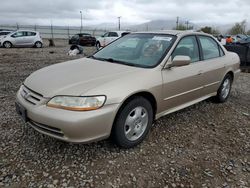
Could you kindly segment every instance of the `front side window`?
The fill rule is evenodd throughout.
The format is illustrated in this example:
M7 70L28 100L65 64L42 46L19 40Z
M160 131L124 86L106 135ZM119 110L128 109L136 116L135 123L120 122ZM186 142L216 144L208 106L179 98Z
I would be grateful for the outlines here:
M147 68L154 67L160 63L163 58L164 58L176 39L176 36L164 34L137 33L133 34L130 34L120 38L102 49L94 54L92 58L108 62L123 64L132 66L143 67Z
M210 37L206 36L198 36L198 37L200 41L201 46L204 60L220 57L219 44L218 46L217 42Z
M176 47L173 53L172 54L172 60L175 56L180 55L185 56L189 56L192 62L196 62L200 60L199 54L199 50L197 41L195 36L188 36L183 38L182 38Z
M17 32L13 34L12 37L18 38L16 37L21 37L25 36L25 32Z

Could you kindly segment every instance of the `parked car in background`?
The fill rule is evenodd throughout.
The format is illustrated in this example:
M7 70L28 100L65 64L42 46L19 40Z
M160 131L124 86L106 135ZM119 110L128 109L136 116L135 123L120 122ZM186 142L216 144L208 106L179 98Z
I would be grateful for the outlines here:
M2 30L1 32L0 30L0 40L13 31L6 31Z
M77 34L73 36L69 39L69 44L74 44L84 46L89 46L87 45L95 46L96 42L96 38L87 33L80 33L78 34Z
M105 46L112 42L113 41L121 37L130 33L129 31L112 31L108 32L103 35L97 39L96 44L97 49L101 49L100 48Z
M229 97L233 81L237 78L240 72L238 55L232 52L228 52L217 40L210 35L197 32L167 31L133 33L122 37L96 52L92 56L46 67L31 74L22 84L17 94L16 107L18 114L34 129L44 134L69 142L89 142L104 139L111 136L116 144L125 148L130 148L142 142L152 126L153 120L184 108L213 96L217 102L225 102Z
M250 37L247 37L239 41L241 43L250 43Z
M39 32L35 31L22 30L18 30L10 33L1 39L0 44L0 46L7 48L16 47L31 47L42 48L43 44L42 38L40 36Z

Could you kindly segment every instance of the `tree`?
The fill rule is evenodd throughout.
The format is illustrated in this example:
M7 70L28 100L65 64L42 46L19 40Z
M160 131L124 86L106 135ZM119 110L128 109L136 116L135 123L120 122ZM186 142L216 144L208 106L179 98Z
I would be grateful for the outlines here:
M239 22L235 23L235 25L229 30L229 34L234 35L241 34L245 34L246 32L246 20L242 20L244 21L237 23Z
M207 26L204 27L200 29L200 30L204 32L204 33L213 34L215 35L220 33L220 31L214 28Z
M193 26L188 26L188 28L183 24L180 23L178 26L173 28L173 29L178 30L192 30L193 28Z

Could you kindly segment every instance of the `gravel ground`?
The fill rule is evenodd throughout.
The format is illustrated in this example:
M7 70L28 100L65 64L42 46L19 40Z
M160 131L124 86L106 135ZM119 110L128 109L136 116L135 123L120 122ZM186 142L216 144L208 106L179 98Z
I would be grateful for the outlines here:
M0 49L0 152L0 187L112 187L196 187L200 188L211 187L250 187L250 73L241 73L240 77L235 83L229 101L223 104L216 104L208 100L162 118L156 121L148 137L142 144L135 148L127 150L119 149L108 140L85 145L65 143L43 135L24 125L16 113L14 104L16 92L24 79L33 71L51 64L82 57L83 56L70 57L65 54L69 48L65 41L56 41L57 46L52 48L46 47L42 49L26 48ZM83 51L88 55L92 53L94 48L88 47Z

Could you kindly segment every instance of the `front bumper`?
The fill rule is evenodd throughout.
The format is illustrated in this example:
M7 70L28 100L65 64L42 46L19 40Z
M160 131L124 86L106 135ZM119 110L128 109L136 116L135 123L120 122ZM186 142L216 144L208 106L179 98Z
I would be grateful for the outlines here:
M108 138L111 132L112 126L119 104L113 104L104 106L98 110L79 112L53 108L46 106L48 99L41 104L37 104L35 105L28 102L21 96L20 89L17 94L16 102L26 109L27 119L27 124L31 126L36 130L42 133L55 138L65 141L70 142L83 143L90 142L103 139Z

